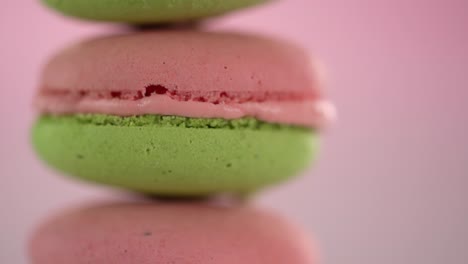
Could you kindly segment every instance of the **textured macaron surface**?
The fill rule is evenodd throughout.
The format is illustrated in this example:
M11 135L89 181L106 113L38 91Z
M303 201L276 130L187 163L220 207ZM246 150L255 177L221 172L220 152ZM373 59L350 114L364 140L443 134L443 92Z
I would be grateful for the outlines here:
M39 156L53 167L78 178L135 191L153 194L176 196L195 196L219 193L248 193L294 176L307 167L314 156L317 146L316 134L309 129L284 125L275 125L252 119L225 120L221 119L200 119L151 115L135 117L124 117L100 115L76 115L72 116L44 116L39 119L33 130L33 142Z
M193 20L217 15L263 2L268 0L43 0L44 3L63 14L89 20L131 23L138 24L149 24L185 21Z
M300 228L280 216L257 209L245 207L216 207L192 203L168 203L164 204L148 203L107 204L71 210L49 220L36 231L29 245L31 264L101 264L105 263L120 264L153 264L157 263L198 264L316 264L318 259L316 250L313 244Z
M86 41L67 49L51 59L44 69L39 93L36 102L39 112L56 114L95 113L127 116L149 114L176 115L193 117L234 119L251 116L264 121L315 127L319 127L327 123L330 117L328 104L324 101L320 87L320 76L309 56L301 49L285 41L255 36L232 33L218 33L187 31L160 31L105 37Z

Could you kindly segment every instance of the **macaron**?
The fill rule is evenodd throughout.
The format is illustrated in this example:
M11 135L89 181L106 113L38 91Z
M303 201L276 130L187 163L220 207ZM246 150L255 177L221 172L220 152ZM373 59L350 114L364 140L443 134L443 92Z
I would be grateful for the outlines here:
M215 16L239 9L265 2L269 0L170 0L98 0L41 0L48 6L65 15L83 19L101 21L118 22L136 24L154 24L176 22L185 22Z
M317 251L310 239L305 235L303 230L282 217L270 212L248 207L218 207L193 203L167 203L163 204L151 203L133 203L122 204L114 203L81 208L68 211L51 219L39 227L32 237L29 244L29 255L32 264L100 264L104 263L123 264L151 264L156 263L199 264L282 264L286 263L303 264L313 264L318 263Z
M318 133L333 117L333 106L324 98L320 83L321 77L315 63L305 51L283 40L233 33L217 33L190 31L158 31L103 37L82 42L63 51L51 59L44 69L40 88L34 103L40 115L33 129L33 143L39 156L54 168L81 179L149 194L165 196L201 196L219 193L245 194L285 180L296 175L309 166L317 151Z

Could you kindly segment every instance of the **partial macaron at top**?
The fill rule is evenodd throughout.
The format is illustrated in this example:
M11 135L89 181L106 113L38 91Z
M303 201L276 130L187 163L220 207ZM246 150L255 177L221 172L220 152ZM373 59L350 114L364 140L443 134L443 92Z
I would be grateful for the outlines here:
M134 24L155 24L181 22L191 21L219 15L232 11L269 1L270 0L104 0L41 0L48 6L65 15L88 20L115 22Z
M39 92L35 102L40 112L46 114L62 114L91 113L127 116L150 114L172 115L191 117L234 119L244 117L252 117L269 122L318 128L327 124L333 117L334 113L332 105L324 99L320 85L321 76L308 55L301 49L284 41L234 33L215 33L192 31L159 31L129 34L99 38L83 42L65 50L54 57L45 67Z

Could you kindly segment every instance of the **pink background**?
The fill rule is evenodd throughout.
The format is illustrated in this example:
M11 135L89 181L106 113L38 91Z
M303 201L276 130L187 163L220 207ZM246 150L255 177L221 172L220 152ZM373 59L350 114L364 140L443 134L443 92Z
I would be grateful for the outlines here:
M340 122L326 134L320 163L304 177L283 186L268 191L258 199L258 203L274 208L301 223L320 240L325 263L370 264L412 263L416 264L467 263L468 259L468 39L468 1L462 0L340 0L285 0L262 8L248 11L219 20L219 27L265 32L290 38L308 48L326 63L330 78L329 95L335 100L340 111ZM1 28L0 70L1 100L0 174L3 181L0 187L0 263L26 263L24 245L28 234L35 224L51 212L80 201L109 195L109 190L73 182L56 175L35 159L28 143L28 130L34 117L30 104L37 82L40 65L57 49L86 35L105 30L110 27L63 19L39 6L38 1L4 1L0 12Z

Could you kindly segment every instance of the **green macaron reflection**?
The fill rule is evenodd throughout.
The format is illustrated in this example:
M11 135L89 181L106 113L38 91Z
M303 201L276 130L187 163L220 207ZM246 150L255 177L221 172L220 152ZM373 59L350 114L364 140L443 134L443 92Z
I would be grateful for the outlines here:
M257 4L269 0L42 0L45 4L58 11L66 15L84 19L101 21L118 22L136 24L152 24L189 21L219 15L234 10Z
M272 124L250 118L232 120L193 118L151 115L128 117L121 117L105 115L73 115L69 116L41 116L33 128L33 143L39 156L50 165L65 173L82 179L144 193L165 196L201 196L219 193L228 193L241 194L253 192L263 187L279 182L296 175L306 167L314 157L317 147L317 134L312 130L300 127Z

